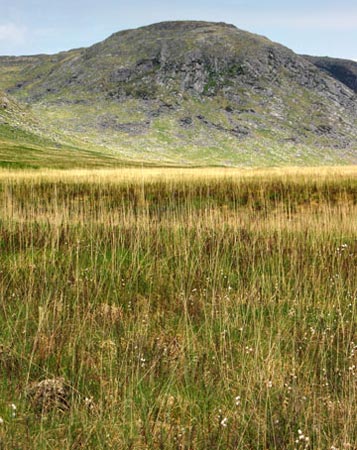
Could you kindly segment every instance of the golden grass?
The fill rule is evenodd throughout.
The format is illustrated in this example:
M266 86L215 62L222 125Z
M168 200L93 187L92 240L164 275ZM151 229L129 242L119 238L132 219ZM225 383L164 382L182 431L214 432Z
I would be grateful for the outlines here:
M303 182L313 179L322 180L331 178L336 179L357 176L357 166L323 166L321 167L297 167L275 168L194 168L140 168L134 167L115 169L70 169L66 170L52 169L44 169L20 171L0 168L0 180L30 180L34 182L43 181L59 181L77 183L81 182L112 183L134 182L137 183L144 181L146 182L158 180L171 181L182 181L186 180L193 181L208 181L214 179L228 179L232 178L236 180L247 179L251 178L256 179L270 180L275 178L282 179L292 179Z

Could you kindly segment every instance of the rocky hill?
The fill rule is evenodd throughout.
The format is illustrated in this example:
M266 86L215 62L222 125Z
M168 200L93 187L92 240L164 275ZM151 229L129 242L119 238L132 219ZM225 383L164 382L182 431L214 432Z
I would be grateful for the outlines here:
M223 23L191 22L165 22L142 28L115 33L106 40L91 47L50 55L0 58L0 87L23 102L29 104L43 126L79 140L85 145L96 146L127 159L149 161L167 164L223 164L227 165L306 164L356 162L357 125L356 92L349 85L316 66L315 62L263 37L249 33Z
M335 58L310 56L304 55L304 57L320 69L324 71L331 76L344 84L351 89L357 94L357 62L349 60Z

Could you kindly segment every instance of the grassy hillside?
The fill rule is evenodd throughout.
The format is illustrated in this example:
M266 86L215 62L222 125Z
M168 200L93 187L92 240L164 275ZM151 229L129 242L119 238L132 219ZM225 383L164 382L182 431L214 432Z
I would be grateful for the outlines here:
M48 171L0 171L0 311L0 447L6 449L198 449L353 449L357 448L356 419L357 266L356 253L357 176L355 167L323 169L291 169L283 171L192 170Z
M119 166L127 162L123 157L119 157L107 151L73 138L61 133L53 127L47 127L38 118L29 107L17 102L10 96L0 91L0 167L17 168L41 168L45 167L58 168ZM135 163L140 165L140 160Z

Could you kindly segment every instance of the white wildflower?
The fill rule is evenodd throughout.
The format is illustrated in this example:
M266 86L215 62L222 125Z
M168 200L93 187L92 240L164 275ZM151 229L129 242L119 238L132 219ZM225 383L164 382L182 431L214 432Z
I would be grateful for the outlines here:
M220 425L223 427L227 427L228 419L229 418L225 417L221 420Z
M17 406L16 408L16 406L13 402L10 406L12 410L12 417L16 417Z

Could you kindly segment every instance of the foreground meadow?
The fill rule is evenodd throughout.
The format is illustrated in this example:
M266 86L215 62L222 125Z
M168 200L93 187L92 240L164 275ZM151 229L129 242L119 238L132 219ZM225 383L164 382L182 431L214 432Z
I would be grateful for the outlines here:
M290 449L357 449L357 167L323 169L233 170L126 169L93 171L0 171L0 449Z

